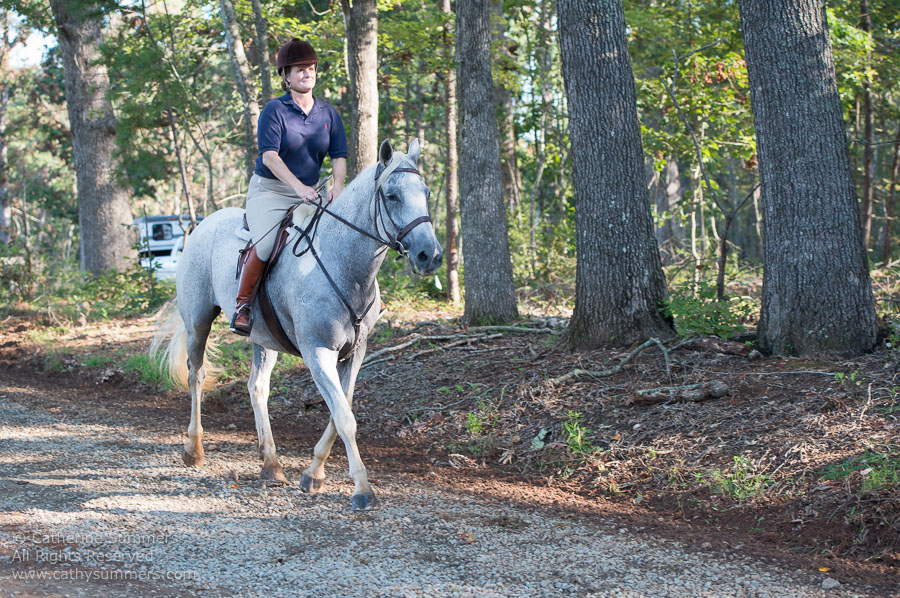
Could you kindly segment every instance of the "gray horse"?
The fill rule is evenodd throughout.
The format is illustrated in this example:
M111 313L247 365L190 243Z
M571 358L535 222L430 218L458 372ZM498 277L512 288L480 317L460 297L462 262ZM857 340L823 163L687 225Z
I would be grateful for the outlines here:
M387 140L381 144L378 163L361 172L321 216L311 251L292 256L293 238L267 280L268 292L287 336L299 350L330 411L331 420L315 448L312 464L302 473L301 490L318 493L324 490L325 464L337 434L344 441L355 490L351 500L353 510L373 509L377 503L356 444L356 421L351 409L355 382L365 353L367 336L377 320L379 290L376 276L389 245L407 255L415 272L424 275L433 273L442 262L442 251L427 213L428 188L415 167L419 156L419 143L414 139L406 154L394 151ZM165 351L170 376L191 389L191 418L183 454L184 463L195 466L203 465L201 395L209 386L207 376L213 372L207 354L211 325L221 310L231 314L236 293L235 260L244 243L238 236L243 210L228 207L207 217L191 235L177 267L176 286L177 313L171 306L169 318L163 318L152 351L159 352L167 337L172 336ZM248 386L258 434L263 481L288 482L278 460L267 411L270 377L279 352L285 351L266 326L257 305L253 306L254 325L249 339L253 345L253 362ZM360 319L355 327L351 311ZM302 238L298 248L309 244Z

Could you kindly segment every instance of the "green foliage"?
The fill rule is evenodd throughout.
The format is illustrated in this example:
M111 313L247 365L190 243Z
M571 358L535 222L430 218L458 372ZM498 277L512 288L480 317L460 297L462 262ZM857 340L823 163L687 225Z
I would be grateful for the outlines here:
M702 280L697 287L696 295L692 291L692 284L685 284L671 288L665 312L674 317L677 330L682 336L701 335L710 335L728 338L746 330L744 323L754 309L748 297L734 298L727 301L717 301L715 285Z
M479 413L473 412L467 413L466 428L468 434L474 438L481 436L484 428L484 423Z
M564 440L570 450L575 456L583 458L594 453L598 449L593 445L594 431L583 425L583 415L574 411L568 411L567 414L568 421L563 424Z
M739 501L754 497L765 490L769 482L769 477L758 469L750 458L743 456L735 456L733 465L730 471L712 470L708 473L708 477L698 474L698 481L704 481L713 493L724 495Z
M854 473L858 473L862 478L861 490L875 492L892 489L900 487L900 449L895 448L882 451L868 450L861 454L827 467L823 472L823 478L830 480L840 480L848 478Z
M123 365L123 370L129 372L135 373L141 383L162 390L167 390L171 388L171 381L164 369L160 368L159 363L152 357L143 353L130 356Z

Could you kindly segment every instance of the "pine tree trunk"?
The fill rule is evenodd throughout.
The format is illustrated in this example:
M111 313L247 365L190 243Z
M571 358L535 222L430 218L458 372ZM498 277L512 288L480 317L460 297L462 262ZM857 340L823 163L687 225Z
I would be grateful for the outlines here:
M252 0L252 8L254 16L254 26L255 38L259 60L259 69L261 84L261 95L260 105L265 105L273 96L271 77L271 63L268 42L267 23L262 14L260 0Z
M10 86L5 82L0 82L0 243L8 245L12 242L12 216L8 190L8 171L7 164L8 144L6 126L6 119L10 90ZM0 64L0 72L8 73L6 65L6 53L4 53L3 60Z
M238 25L237 18L232 0L219 0L220 9L226 38L226 43L231 61L234 78L243 105L245 126L245 151L248 179L253 174L258 153L257 144L257 130L260 109L249 63L244 48Z
M887 266L890 261L892 224L896 199L896 194L898 179L898 174L900 174L900 125L898 125L898 129L896 134L893 151L893 157L891 173L889 196L886 206L886 216L883 237L882 266Z
M666 159L666 165L663 171L657 173L656 202L658 212L668 214L663 224L655 231L656 237L663 261L668 263L674 260L676 250L684 236L684 232L676 216L675 212L681 199L682 190L678 164L672 156Z
M861 209L863 244L868 251L870 243L874 205L874 112L871 85L868 75L864 78L863 89L864 113L864 138L865 144L863 152L863 181ZM871 18L869 12L868 0L860 0L860 27L871 40ZM865 66L869 67L869 58Z
M100 59L101 20L90 7L68 0L50 0L58 32L58 39L63 58L67 109L70 123L76 172L80 227L83 256L83 268L93 273L108 269L124 270L132 265L135 259L133 224L128 192L116 183L116 173L118 164L115 127L116 123L111 104L105 94L109 84L107 72Z
M349 134L348 180L352 180L358 173L376 161L378 146L378 120L379 104L377 74L377 10L375 0L354 0L351 7L349 0L341 0L347 41L348 63L351 103L351 124Z
M826 354L857 355L872 348L876 337L874 303L861 229L860 220L824 7L822 0L741 0L740 8L758 150L764 217L764 272L759 337L760 349L777 354Z
M521 203L521 179L516 152L516 138L512 94L508 86L509 73L517 70L516 57L510 50L511 42L507 39L505 31L506 25L503 14L503 0L492 0L493 21L494 27L493 34L495 53L495 71L503 74L502 78L494 81L494 100L497 111L501 159L501 181L504 199L510 209L516 209Z
M607 346L624 346L650 337L667 338L673 334L673 328L660 311L666 296L666 287L651 218L632 69L626 43L622 0L559 0L557 4L560 49L570 116L569 124L574 172L577 259L575 308L564 341L571 349L589 349Z
M443 39L447 62L450 66L445 72L445 126L446 150L446 231L445 254L447 261L447 292L449 301L455 304L460 302L461 298L458 269L459 261L458 241L459 229L457 218L458 192L457 121L456 71L452 65L454 57L451 26L448 22L443 28ZM442 13L449 19L452 14L450 0L439 0Z
M466 295L464 319L467 324L508 321L518 316L509 249L506 215L501 186L498 132L494 107L491 62L490 0L456 0L456 44L459 93L461 147L459 165L462 229L465 242L465 267Z

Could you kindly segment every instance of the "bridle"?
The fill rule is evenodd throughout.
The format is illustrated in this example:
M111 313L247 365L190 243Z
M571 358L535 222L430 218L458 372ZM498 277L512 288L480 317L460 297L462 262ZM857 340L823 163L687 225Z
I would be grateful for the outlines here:
M301 228L295 224L291 226L299 233L291 252L297 257L304 255L307 251L311 253L330 284L350 314L354 329L354 341L349 347L339 353L339 360L343 361L353 353L358 343L361 323L372 307L378 296L374 295L362 313L358 315L345 295L338 286L326 268L313 244L322 214L327 214L357 232L379 243L381 248L390 248L398 253L398 260L406 256L409 252L402 242L403 238L418 225L432 221L428 215L418 217L401 228L394 220L387 207L387 199L382 188L388 176L395 173L412 173L422 177L421 173L415 168L397 166L390 168L379 162L375 174L375 186L373 219L375 226L375 234L371 233L329 210L323 204L322 200L315 204L316 210L305 228ZM396 236L391 235L385 225L385 215L396 232ZM306 247L298 251L300 242L306 240ZM379 223L384 235L379 234Z

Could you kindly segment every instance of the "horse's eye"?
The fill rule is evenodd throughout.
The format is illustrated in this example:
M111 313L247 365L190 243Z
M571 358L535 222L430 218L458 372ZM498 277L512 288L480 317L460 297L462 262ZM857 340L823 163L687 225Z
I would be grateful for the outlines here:
M398 201L401 199L400 198L397 194L393 193L387 193L387 198L392 201Z

